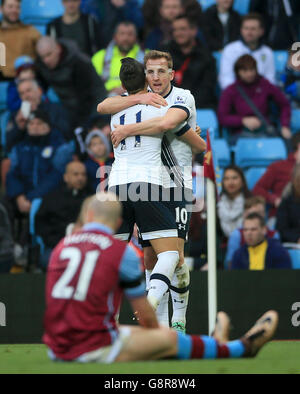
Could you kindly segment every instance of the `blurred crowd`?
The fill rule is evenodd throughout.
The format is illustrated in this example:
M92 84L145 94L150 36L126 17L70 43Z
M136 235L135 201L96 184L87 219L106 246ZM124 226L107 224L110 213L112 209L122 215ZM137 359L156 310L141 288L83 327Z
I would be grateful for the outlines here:
M218 269L245 269L292 268L292 262L285 244L300 245L300 131L291 128L291 114L300 104L300 34L300 2L296 0L249 0L247 14L238 13L233 0L217 0L207 9L199 0L62 0L63 14L51 20L43 27L22 22L21 8L27 0L2 0L1 10L0 41L6 48L6 64L0 66L1 95L6 97L1 114L0 272L16 273L31 269L45 271L51 251L61 238L78 223L81 204L87 196L95 193L104 175L102 169L114 163L110 136L110 117L97 114L97 104L107 97L124 93L119 77L120 59L131 56L142 63L146 50L153 49L171 52L175 72L174 85L189 90L194 95L197 109L211 109L218 117L220 137L225 138L231 148L231 164L224 169L217 206L218 252ZM286 158L269 166L253 188L249 187L242 169L235 164L234 149L239 138L281 138L288 154ZM202 211L193 214L186 254L191 269L207 269L206 206ZM282 51L285 61L280 73L276 67L275 54ZM203 156L197 156L194 161L196 178L196 168L203 163Z

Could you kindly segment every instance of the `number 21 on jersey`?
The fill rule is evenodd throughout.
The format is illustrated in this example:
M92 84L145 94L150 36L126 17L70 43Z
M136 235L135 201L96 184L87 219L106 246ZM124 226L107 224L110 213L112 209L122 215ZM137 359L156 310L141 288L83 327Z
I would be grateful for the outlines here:
M134 147L140 147L141 145L141 139L140 135L136 135L135 138L135 143ZM136 123L140 123L141 121L141 117L142 111L138 111L140 112L136 113ZM125 114L123 114L120 118L120 125L124 125L125 123ZM121 150L127 149L126 148L126 144L125 140L122 140L121 143Z
M60 254L60 260L69 260L65 270L52 289L52 297L60 299L73 299L79 301L85 301L92 276L98 259L100 254L99 250L93 250L89 251L85 254L83 263L81 267L76 289L69 285L69 284L77 272L82 258L82 253L79 248L73 247L63 248Z

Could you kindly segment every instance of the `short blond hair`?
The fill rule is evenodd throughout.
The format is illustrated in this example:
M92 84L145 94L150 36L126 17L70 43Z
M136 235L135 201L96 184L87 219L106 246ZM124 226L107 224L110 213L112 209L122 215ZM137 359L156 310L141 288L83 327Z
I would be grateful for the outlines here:
M144 66L146 69L146 65L149 60L152 60L159 59L163 58L167 60L168 66L169 68L173 69L173 61L172 57L170 53L156 50L149 50L151 51L147 52L144 58Z

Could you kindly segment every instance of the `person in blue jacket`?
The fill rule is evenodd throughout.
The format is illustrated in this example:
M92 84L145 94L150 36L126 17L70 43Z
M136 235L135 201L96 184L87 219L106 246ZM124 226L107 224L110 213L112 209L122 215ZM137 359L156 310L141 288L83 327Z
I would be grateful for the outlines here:
M65 141L61 133L55 129L51 128L51 124L47 113L41 110L36 110L30 114L27 126L26 137L13 148L10 155L11 163L10 169L6 178L6 193L8 198L14 206L14 210L25 215L29 213L33 199L42 197L54 189L62 181L62 172L57 169L54 164L55 154L58 147L65 143Z

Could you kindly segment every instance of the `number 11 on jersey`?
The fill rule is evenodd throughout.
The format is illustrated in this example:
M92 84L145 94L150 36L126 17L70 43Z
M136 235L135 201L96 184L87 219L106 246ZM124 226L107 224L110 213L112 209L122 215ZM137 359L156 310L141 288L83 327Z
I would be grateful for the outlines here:
M135 142L134 147L140 147L141 145L141 137L140 135L136 135L135 138ZM140 123L141 121L141 115L142 111L138 111L140 112L136 113L136 123ZM126 148L126 139L121 141L121 150L127 149ZM123 114L120 118L120 125L124 125L125 123L125 114Z

